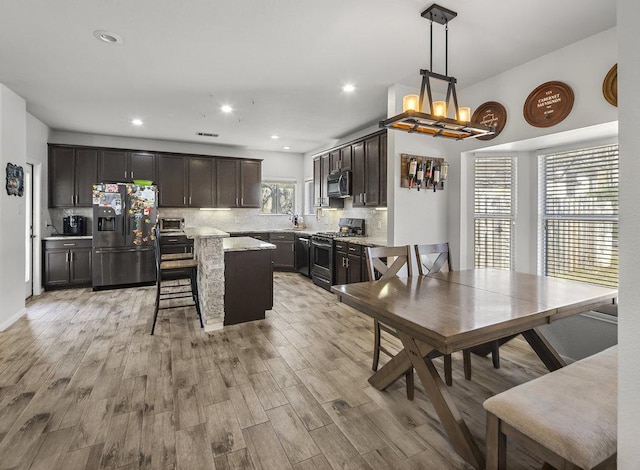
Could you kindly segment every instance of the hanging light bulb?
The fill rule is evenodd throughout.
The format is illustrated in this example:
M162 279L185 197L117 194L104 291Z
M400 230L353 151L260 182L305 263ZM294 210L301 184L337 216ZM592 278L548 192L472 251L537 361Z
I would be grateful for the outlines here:
M410 111L419 111L419 96L416 94L408 94L403 97L403 112Z
M436 101L434 102L433 103L433 114L436 116L446 117L447 113L447 109L446 102L444 101Z
M470 107L459 107L459 113L458 120L460 121L469 122L471 119L471 111Z

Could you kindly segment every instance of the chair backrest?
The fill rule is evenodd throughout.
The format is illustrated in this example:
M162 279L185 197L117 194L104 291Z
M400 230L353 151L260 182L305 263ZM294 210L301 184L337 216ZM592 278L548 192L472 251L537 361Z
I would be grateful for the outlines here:
M160 244L160 228L159 223L156 225L154 230L155 234L154 246L156 266L157 280L161 279L160 278L161 251Z
M415 250L419 273L421 275L434 274L442 271L446 264L446 269L443 271L452 271L449 247L448 242L443 243L415 245Z
M408 276L413 276L413 271L411 257L411 249L409 244L405 246L389 247L368 247L366 250L366 255L367 269L369 280L376 280L376 270L381 274L380 280L386 280L398 275L398 273L405 265L407 268ZM381 259L396 258L390 266Z

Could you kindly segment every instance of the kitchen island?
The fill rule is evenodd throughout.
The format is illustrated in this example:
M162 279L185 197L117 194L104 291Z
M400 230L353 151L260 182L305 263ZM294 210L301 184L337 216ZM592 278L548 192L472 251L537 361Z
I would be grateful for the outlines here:
M198 276L197 281L199 298L205 331L219 330L227 325L264 318L264 312L273 305L273 280L271 258L271 250L275 249L275 245L248 237L239 237L229 238L229 233L214 228L204 227L186 227L184 231L187 237L194 240L194 249L198 262Z
M265 318L265 311L273 308L273 275L272 252L276 249L276 245L250 237L223 238L224 262L224 279L225 283L224 294L224 325L229 325L263 319Z

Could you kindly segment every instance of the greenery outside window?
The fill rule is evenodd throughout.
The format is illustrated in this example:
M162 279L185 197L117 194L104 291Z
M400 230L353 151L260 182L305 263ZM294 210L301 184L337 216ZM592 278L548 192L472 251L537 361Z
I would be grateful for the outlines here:
M261 184L261 214L291 214L296 212L295 202L296 200L296 183L283 181L263 181Z

